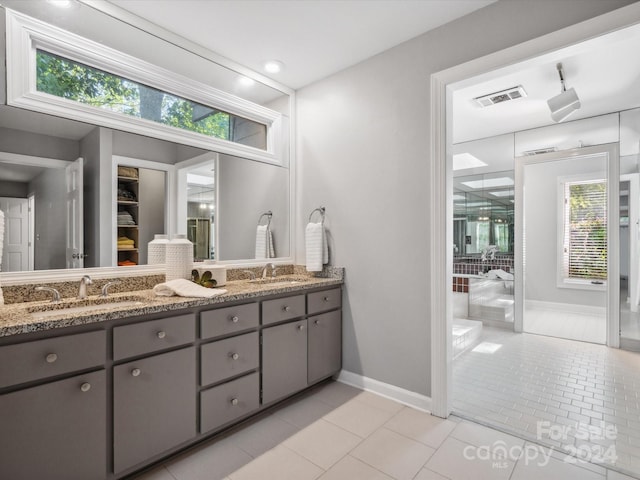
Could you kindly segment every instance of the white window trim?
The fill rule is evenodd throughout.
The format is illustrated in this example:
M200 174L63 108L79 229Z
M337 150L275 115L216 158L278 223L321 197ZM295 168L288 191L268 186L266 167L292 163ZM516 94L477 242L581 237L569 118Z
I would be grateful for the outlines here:
M600 284L592 284L590 280L566 278L564 271L564 216L565 212L564 199L564 187L566 183L581 182L596 180L606 181L603 176L595 173L589 173L566 176L561 176L557 178L557 228L556 232L557 236L557 257L556 266L557 270L556 287L561 288L596 291L607 291L607 280Z
M7 9L6 13L7 29L7 103L13 106L90 123L174 142L183 143L187 142L193 146L232 155L284 166L286 157L284 146L289 144L283 125L283 117L280 113L173 72L19 13ZM124 115L41 92L36 91L36 49L41 49L53 54L159 89L163 91L267 125L267 151L260 149L160 124L152 121Z

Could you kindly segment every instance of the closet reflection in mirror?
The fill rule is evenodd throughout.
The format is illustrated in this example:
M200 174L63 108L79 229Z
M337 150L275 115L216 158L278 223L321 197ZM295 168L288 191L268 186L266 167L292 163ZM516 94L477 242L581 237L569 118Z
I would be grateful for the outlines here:
M194 244L194 256L198 259L237 260L254 258L255 224L261 211L273 209L276 224L278 256L289 256L289 170L279 166L223 155L197 148L5 106L0 106L0 207L7 217L2 264L2 272L89 267L112 267L119 263L129 265L147 264L147 244L155 234L188 233ZM118 171L118 166L131 167L138 177L129 178Z
M490 245L495 245L499 253L513 253L514 226L513 222L514 202L514 173L513 170L480 175L459 176L454 178L454 246L454 255L479 254Z

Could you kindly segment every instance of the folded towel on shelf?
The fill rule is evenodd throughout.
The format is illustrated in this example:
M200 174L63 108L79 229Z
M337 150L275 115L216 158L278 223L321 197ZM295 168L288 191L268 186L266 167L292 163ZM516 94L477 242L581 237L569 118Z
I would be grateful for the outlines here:
M120 225L134 225L136 224L132 216L129 212L123 211L119 211L117 215L117 224Z
M119 238L118 236L117 242L119 246L124 245L132 245L132 247L135 243L135 241L125 236L120 236Z
M328 263L328 248L325 229L323 223L310 223L306 225L305 234L306 266L307 271L313 272L318 271L322 271L324 264Z
M128 260L119 261L117 262L118 266L136 266L137 264L137 263L127 259Z
M163 283L159 284L153 287L154 293L158 296L173 296L175 295L185 297L199 297L210 298L227 293L228 290L216 288L207 288L196 284L187 279L176 279Z
M273 242L271 234L269 229L267 225L258 225L256 230L255 251L255 259L263 259L271 257L270 253L272 252L273 248Z

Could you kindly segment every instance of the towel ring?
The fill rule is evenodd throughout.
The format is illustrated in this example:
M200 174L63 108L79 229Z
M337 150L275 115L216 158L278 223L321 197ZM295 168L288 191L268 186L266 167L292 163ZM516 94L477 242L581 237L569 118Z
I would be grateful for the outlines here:
M309 218L309 223L310 223L315 212L319 212L321 216L321 223L324 224L325 216L325 207L319 207L311 211Z
M261 225L262 219L263 221L263 217L267 216L267 227L269 227L273 214L271 210L268 211L264 213L260 216L258 221L258 225Z

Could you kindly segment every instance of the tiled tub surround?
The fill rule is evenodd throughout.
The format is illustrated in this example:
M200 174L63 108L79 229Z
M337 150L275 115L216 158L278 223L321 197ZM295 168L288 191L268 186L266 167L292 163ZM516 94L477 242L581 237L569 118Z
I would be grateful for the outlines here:
M0 421L1 425L0 477L57 480L120 480L147 466L206 439L337 373L341 367L341 308L343 269L333 268L323 277L298 274L280 275L274 284L244 280L229 281L225 286L226 294L213 298L154 297L150 290L114 294L115 298L127 296L143 299L140 306L96 310L37 321L29 312L28 307L47 305L47 301L8 305L0 309Z
M481 273L485 273L490 270L502 269L507 272L512 272L514 265L514 260L512 255L496 255L494 260L482 261L481 256L454 256L453 265L453 274L460 274L475 275Z
M120 277L121 283L113 285L109 296L115 300L122 297L139 299L142 304L128 307L111 307L107 304L101 305L89 312L68 314L62 310L60 315L43 319L33 315L28 311L43 306L50 305L50 294L46 292L35 292L34 285L3 286L6 301L8 291L11 301L0 307L0 337L85 324L206 305L215 305L252 299L267 295L303 291L324 286L339 285L343 283L344 269L340 267L327 267L316 275L307 274L303 267L293 266L278 267L277 281L295 280L299 283L288 285L275 285L238 279L249 275L241 272L247 269L231 269L228 273L228 280L224 288L228 292L215 298L157 297L151 289L155 284L163 282L165 277L156 275L144 277ZM62 282L45 284L59 290L66 305L73 306L78 286L77 282ZM88 290L89 299L96 299L102 285L114 279L95 280ZM42 298L42 293L47 300L16 302L19 298ZM258 279L260 278L261 268L252 268Z
M484 325L499 326L512 326L514 319L514 301L513 280L508 280L481 278L470 278L468 303L469 307L468 314L469 318L483 321Z

